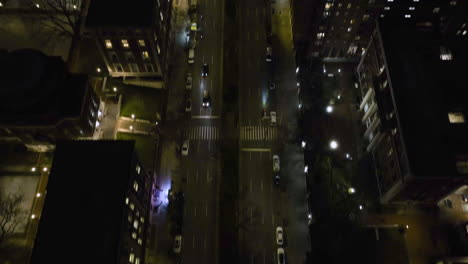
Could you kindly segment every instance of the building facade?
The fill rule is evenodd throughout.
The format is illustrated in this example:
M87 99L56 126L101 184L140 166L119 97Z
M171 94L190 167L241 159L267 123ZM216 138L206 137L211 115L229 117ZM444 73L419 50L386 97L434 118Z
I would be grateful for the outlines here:
M394 16L406 19L423 18L432 18L438 22L442 28L451 23L454 14L459 13L460 9L466 8L466 4L459 0L356 0L317 0L313 1L299 0L292 1L294 7L293 20L297 25L293 28L299 32L293 32L296 47L302 47L307 46L307 48L302 48L300 56L310 56L323 58L330 61L357 60L366 47L373 32L376 19L388 16ZM300 31L305 27L298 23L306 23L310 24L305 33ZM303 34L308 34L309 38L305 42ZM309 10L303 11L302 6L308 6Z
M33 151L48 151L53 150L56 141L60 139L68 139L92 137L99 122L100 113L99 109L100 101L93 88L85 75L69 73L63 60L57 57L49 57L38 51L32 50L19 50L10 52L0 52L0 74L3 84L0 90L0 97L5 99L0 103L0 140L21 142L29 149Z
M31 263L43 263L48 262L59 263L66 259L68 263L129 263L140 264L144 263L145 250L149 219L152 178L139 161L136 155L134 141L61 141L57 145L44 199L44 206L40 216L38 229L31 258Z
M380 18L375 29L356 69L361 94L359 110L362 114L363 135L367 150L374 158L381 200L382 203L399 202L435 203L444 197L467 183L468 175L468 127L465 122L468 111L468 81L466 80L468 55L466 49L468 42L466 35L457 34L459 28L467 27L463 19L452 25L455 30L442 31L438 23L421 20L408 20L404 18Z
M130 4L124 0L108 1L91 1L87 12L87 16L83 33L85 37L94 39L98 50L105 64L107 71L111 77L123 78L126 83L157 88L163 88L168 68L171 40L170 30L171 12L171 1L160 1L143 0Z

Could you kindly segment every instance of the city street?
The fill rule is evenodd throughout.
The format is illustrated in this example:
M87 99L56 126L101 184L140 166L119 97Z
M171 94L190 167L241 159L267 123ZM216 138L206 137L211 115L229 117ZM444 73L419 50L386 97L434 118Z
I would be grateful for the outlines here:
M238 80L239 94L240 143L239 164L238 238L240 263L278 263L277 249L282 246L285 250L286 260L290 263L299 263L304 262L308 247L306 192L302 152L299 145L294 143L295 138L298 103L296 92L295 68L293 56L289 18L289 1L280 1L271 6L263 1L243 1L237 2L236 19L237 23L239 76ZM284 232L284 245L277 245L276 229L280 225ZM273 173L273 155L280 155L280 173ZM271 62L267 61L267 46L272 48ZM271 117L271 111L276 112L276 125ZM279 184L274 183L276 174L280 176ZM267 41L269 28L272 28L272 36ZM275 88L270 88L270 82L275 83ZM272 9L277 10L273 15L269 15Z

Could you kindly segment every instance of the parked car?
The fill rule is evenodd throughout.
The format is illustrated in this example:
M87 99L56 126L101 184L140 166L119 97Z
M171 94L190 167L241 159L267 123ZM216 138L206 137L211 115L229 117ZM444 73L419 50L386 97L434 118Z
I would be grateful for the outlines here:
M280 159L278 155L273 155L273 171L275 172L279 172L280 170Z
M277 249L277 263L280 264L285 264L286 260L285 262L285 252L283 248L281 247Z
M189 147L189 140L185 140L182 146L182 148L181 152L183 156L187 156L188 155Z
M191 99L187 99L186 102L185 107L185 111L187 112L191 112L192 106Z
M182 236L180 235L176 235L174 239L174 244L173 249L174 253L180 254L179 253L181 252L182 240Z
M275 111L271 111L270 114L270 119L271 123L270 121L271 126L276 126L277 120L276 112Z
M192 75L191 73L187 73L186 82L186 90L191 90L192 88Z
M267 62L271 62L272 60L272 49L269 45L266 49L266 60Z

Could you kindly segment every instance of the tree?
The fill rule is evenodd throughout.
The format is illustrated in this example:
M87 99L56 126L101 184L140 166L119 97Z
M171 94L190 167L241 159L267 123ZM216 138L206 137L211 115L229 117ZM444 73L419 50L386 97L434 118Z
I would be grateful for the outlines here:
M24 199L24 195L22 191L18 190L18 191L6 194L0 192L0 245L4 242L6 238L14 233L21 222L21 219L23 219L25 212L20 206Z
M82 11L86 10L87 0L30 0L30 4L32 8L36 8L40 10L40 23L46 28L50 29L52 33L60 37L71 39L71 47L68 56L68 62L70 67L74 66L75 62L78 58L79 50L79 42L81 39L81 28L85 15Z

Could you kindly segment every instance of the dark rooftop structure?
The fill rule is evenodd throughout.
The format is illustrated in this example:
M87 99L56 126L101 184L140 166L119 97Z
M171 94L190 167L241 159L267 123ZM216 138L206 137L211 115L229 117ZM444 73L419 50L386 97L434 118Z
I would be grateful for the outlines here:
M48 182L43 211L40 220L39 227L30 263L59 263L63 262L72 263L128 263L129 256L133 254L134 261L143 264L147 219L151 181L147 182L149 178L139 163L135 153L134 141L64 141L57 144L55 155Z
M408 201L430 203L436 202L468 182L468 127L466 121L468 113L468 80L467 53L468 39L463 35L458 35L442 30L439 25L427 20L406 20L395 17L385 17L379 21L357 70L361 86L362 98L360 109L364 111L362 120L365 126L364 136L368 141L367 150L373 154L377 169L382 202L404 202Z
M87 75L70 73L62 58L47 56L39 51L28 49L23 49L9 52L0 52L0 77L2 84L0 88L0 98L4 99L0 103L0 140L12 138L23 143L29 148L34 150L41 149L51 149L56 139L68 139L80 137L89 137L93 135L97 118L100 101L90 84Z
M117 0L100 0L98 1L91 1L88 11L86 23L86 27L150 27L153 22L154 6L155 0L135 0L131 1Z

